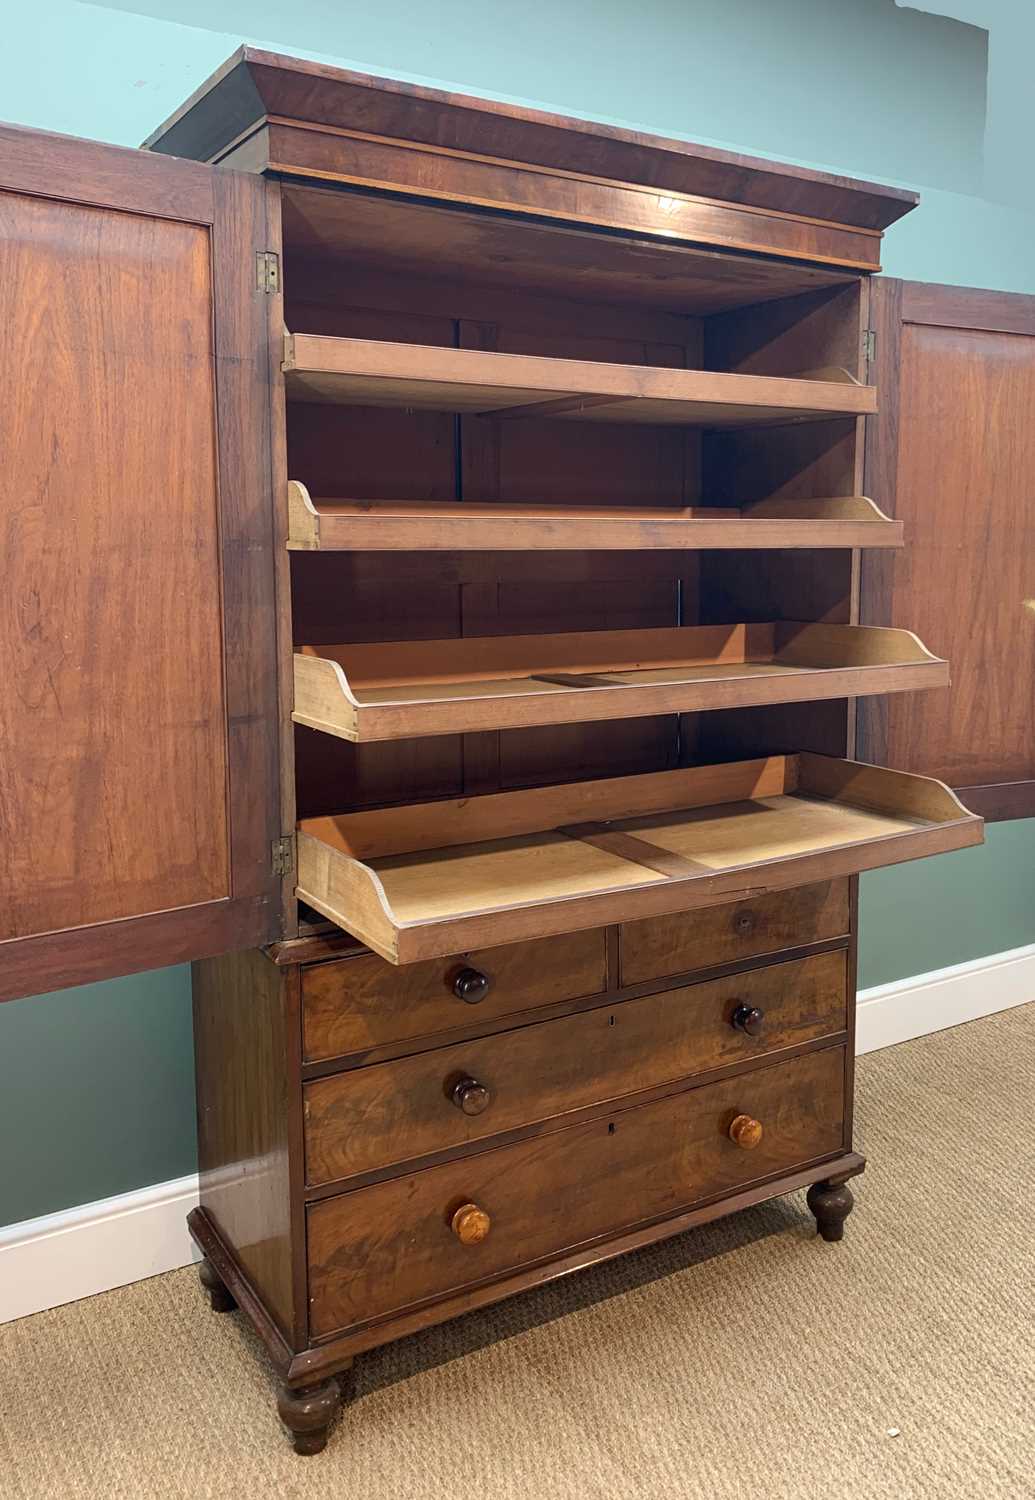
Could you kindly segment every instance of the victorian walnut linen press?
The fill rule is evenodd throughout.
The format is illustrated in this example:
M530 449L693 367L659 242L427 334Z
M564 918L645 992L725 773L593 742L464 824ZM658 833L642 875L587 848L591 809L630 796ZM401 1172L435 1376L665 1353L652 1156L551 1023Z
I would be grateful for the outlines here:
M857 872L979 842L982 826L939 781L853 763L855 697L945 686L949 669L906 630L858 625L859 549L900 547L903 528L862 494L869 290L884 229L916 203L903 191L243 50L137 153L7 127L0 135L7 370L4 645L5 994L25 994L193 958L202 1206L190 1217L213 1307L243 1309L283 1378L280 1411L301 1453L322 1447L344 1373L357 1352L722 1214L804 1186L824 1240L838 1240L863 1160L851 1147Z

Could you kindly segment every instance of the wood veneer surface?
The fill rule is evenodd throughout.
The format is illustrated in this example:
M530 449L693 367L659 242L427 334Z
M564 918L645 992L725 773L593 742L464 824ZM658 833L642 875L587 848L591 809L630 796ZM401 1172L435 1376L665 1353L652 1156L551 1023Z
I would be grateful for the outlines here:
M231 895L226 794L227 754L221 636L211 272L208 231L200 225L15 193L0 194L0 234L6 246L0 296L8 351L9 395L5 403L6 573L0 627L8 679L0 710L5 748L0 773L7 853L0 881L1 937L24 937L225 898ZM141 525L140 496L153 490L159 474L163 499Z
M547 417L551 420L712 426L739 426L876 411L876 391L839 372L813 379L643 367L525 355L289 333L286 341L284 366L288 396L297 400L502 415Z
M320 1336L447 1292L642 1221L673 1214L697 1200L839 1150L843 1137L842 1048L831 1048L606 1118L325 1200L308 1210L308 1247L314 1335ZM493 1220L490 1236L478 1247L463 1247L449 1229L449 1214L466 1200L482 1206ZM764 1121L765 1135L757 1151L740 1151L725 1135L731 1119L744 1111Z

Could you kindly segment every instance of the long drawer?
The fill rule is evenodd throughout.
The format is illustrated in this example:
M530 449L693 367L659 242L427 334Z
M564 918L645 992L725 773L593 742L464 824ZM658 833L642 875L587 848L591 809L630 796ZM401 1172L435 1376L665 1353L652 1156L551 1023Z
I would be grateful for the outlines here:
M846 955L840 950L624 1002L309 1082L304 1091L305 1143L308 1182L318 1184L418 1158L590 1106L841 1031L846 1018Z
M625 985L723 964L848 934L850 921L848 880L836 880L790 889L701 910L649 918L623 924L620 929L621 983Z
M837 1153L843 1145L844 1049L832 1047L585 1123L322 1200L308 1208L308 1249L311 1334L318 1338L446 1294L644 1222L663 1219L699 1202Z
M302 975L303 1043L305 1061L313 1062L505 1017L514 1012L604 992L607 984L604 929L597 929L473 952L456 959L438 959L397 967L370 953L305 968Z

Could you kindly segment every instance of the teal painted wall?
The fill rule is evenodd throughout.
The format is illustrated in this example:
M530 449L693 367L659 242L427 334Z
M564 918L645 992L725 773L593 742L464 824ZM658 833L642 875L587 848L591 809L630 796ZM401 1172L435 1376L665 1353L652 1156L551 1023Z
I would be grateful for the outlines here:
M383 71L852 174L869 175L920 189L924 204L888 235L884 268L899 277L1035 292L1035 229L1030 170L1016 171L1009 142L1025 143L1035 8L1014 0L948 0L926 7L901 7L891 0L560 0L516 11L502 0L384 0L380 6L343 5L337 0L150 0L89 6L70 0L41 0L5 15L6 68L0 67L0 119L131 145L143 138L244 40L377 72ZM189 970L181 967L0 1006L0 1225L184 1174L194 1167ZM1035 941L1035 821L992 827L986 847L869 875L862 881L860 982L867 986Z
M0 1008L0 1223L11 1222L185 1175L197 1168L189 966L177 967L10 1002Z

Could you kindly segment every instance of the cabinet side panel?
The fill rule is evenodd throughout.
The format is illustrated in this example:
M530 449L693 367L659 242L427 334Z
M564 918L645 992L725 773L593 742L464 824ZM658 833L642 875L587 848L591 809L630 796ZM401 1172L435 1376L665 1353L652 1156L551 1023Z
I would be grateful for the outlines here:
M283 1332L290 1336L294 1319L292 1294L287 971L278 970L258 949L193 964L193 986L201 1204Z
M0 197L0 314L6 333L4 408L8 456L0 472L5 536L5 587L0 605L0 646L7 669L0 719L5 750L0 778L5 857L0 883L5 938L22 937L229 897L225 707L222 671L209 230L202 226L7 192Z

